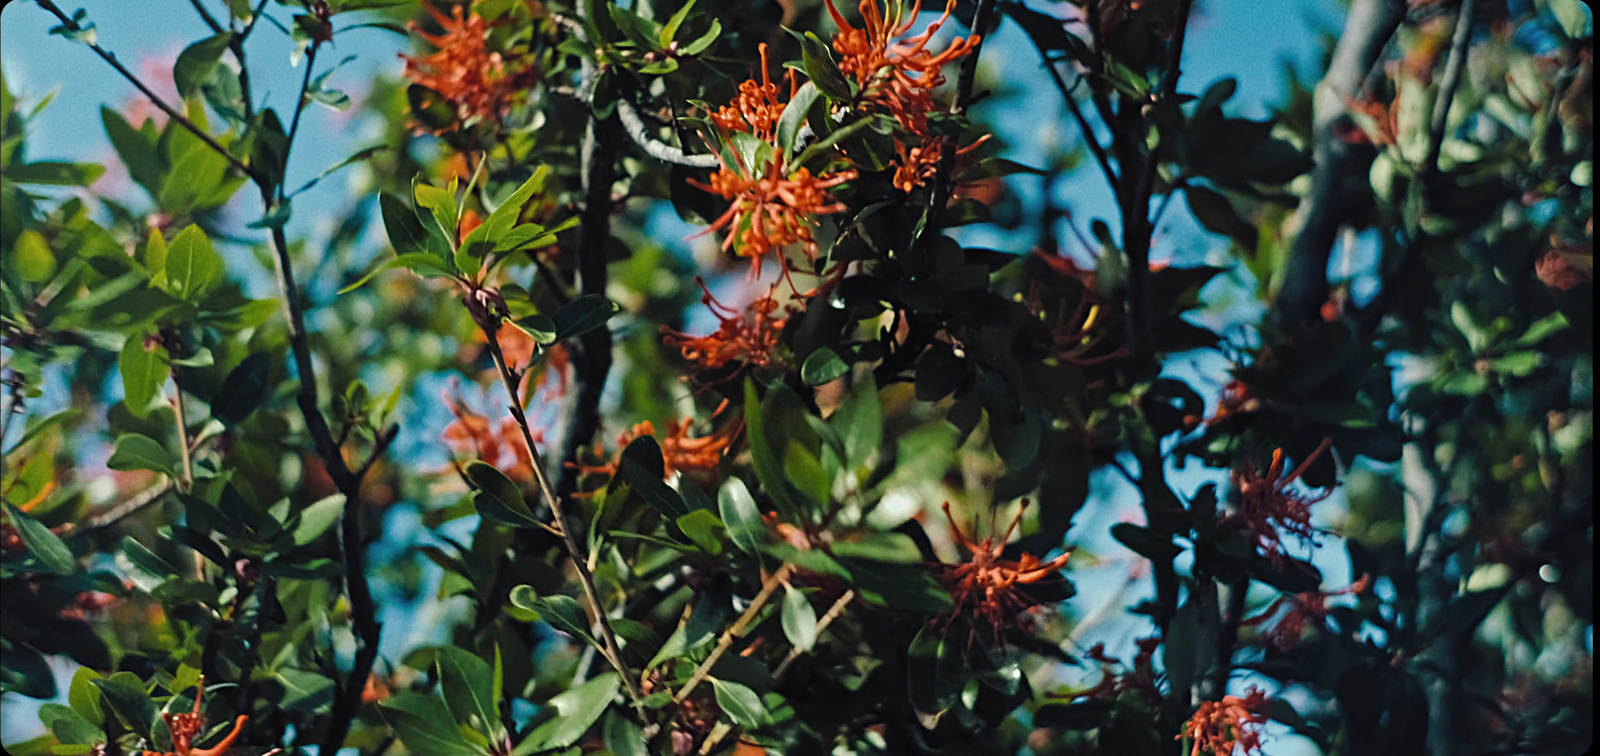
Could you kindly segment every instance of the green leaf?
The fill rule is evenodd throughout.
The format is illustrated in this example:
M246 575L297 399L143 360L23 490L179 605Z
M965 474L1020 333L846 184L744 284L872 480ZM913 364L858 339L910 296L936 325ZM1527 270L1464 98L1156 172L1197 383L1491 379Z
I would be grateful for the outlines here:
M768 432L765 418L766 410L756 392L754 381L747 377L745 384L745 412L748 442L757 478L763 491L773 499L784 519L792 521L809 508L802 496L787 477L782 463L773 448Z
M801 43L803 64L808 77L830 100L848 100L852 95L852 86L840 70L827 43L823 42L814 32L799 32L788 30Z
M247 357L227 374L217 395L212 399L211 408L213 418L229 426L237 425L257 409L266 400L272 358L268 353L258 352Z
M629 718L613 709L606 717L602 730L602 737L606 749L616 756L649 756L649 751L641 728Z
M769 531L754 500L744 482L736 477L730 477L718 492L718 511L731 539L736 547L749 554L756 554L766 539Z
M176 478L177 459L160 443L146 436L134 432L117 437L107 465L110 469L119 471L140 470L152 470Z
M97 164L56 161L41 161L6 167L5 178L20 184L70 186L88 186L105 173L105 167Z
M808 82L799 88L784 109L779 119L776 132L777 144L784 156L792 155L796 147L797 137L814 102L822 94L814 82Z
M330 711L336 689L335 682L321 673L293 668L280 668L274 674L274 678L284 689L283 697L275 703L284 710L320 714Z
M475 460L466 464L465 473L479 489L473 496L473 502L479 514L488 520L513 527L538 527L540 523L527 504L518 485L493 466L480 460Z
M106 735L103 729L89 721L68 706L55 703L47 703L40 707L38 714L41 723L63 744L90 745L106 742Z
M556 328L556 340L560 341L587 333L603 326L611 317L620 312L620 308L614 303L599 294L586 294L575 299L557 312L553 320Z
M86 667L81 667L73 674L68 693L68 703L73 710L91 722L104 722L104 715L100 706L101 697L98 689L92 684L93 680L103 679L99 673Z
M453 720L449 708L436 696L407 692L402 692L381 703L379 708L382 716L409 752L433 756L482 756L487 750L469 743Z
M870 561L894 564L914 564L922 561L922 555L915 542L910 536L895 532L870 533L858 540L844 540L835 542L828 548L834 556L842 558L856 558Z
M785 585L785 595L782 607L781 622L786 638L796 647L808 652L812 649L817 638L817 617L815 611L806 595L791 585Z
M853 467L865 464L882 443L882 431L881 409L874 378L868 372L855 385L830 418L829 423L842 438L848 463Z
M1169 562L1182 552L1182 548L1173 543L1170 535L1158 532L1148 527L1125 523L1119 523L1111 527L1111 535L1135 553L1157 562Z
M76 571L77 563L72 553L54 532L9 502L3 502L4 509L26 548L49 571L59 575L70 575Z
M232 34L227 31L189 45L180 53L175 64L173 74L174 82L180 97L186 99L197 92L202 84L209 79L215 66L228 47Z
M435 187L419 180L413 187L414 197L418 206L430 210L438 230L453 250L458 240L459 208L456 201L456 181L452 180L448 188ZM470 275L478 273L473 270L464 272Z
M122 719L134 732L147 740L151 740L153 725L158 716L159 709L147 692L142 681L134 674L127 672L118 672L105 679L90 680L101 692L104 703Z
M511 756L522 756L544 750L568 747L575 743L587 732L606 710L620 687L620 678L614 673L605 673L551 698L545 706L555 711L555 717L536 727L513 752Z
M808 386L820 386L842 377L849 372L849 367L833 349L825 346L817 349L809 355L803 364L800 372L802 381Z
M311 504L299 513L299 520L292 533L292 542L298 547L309 545L318 539L338 522L345 510L346 500L344 495L336 493Z
M0 694L15 692L35 699L49 699L58 694L53 671L45 657L35 649L19 642L14 644L10 639L0 635Z
M175 236L169 246L165 264L166 290L180 299L191 302L198 302L223 275L224 270L222 258L215 251L210 241L198 226L190 225Z
M404 268L424 278L455 278L455 268L429 253L405 253L381 263L355 282L341 289L337 294L341 295L359 289L381 273L398 268Z
M171 360L167 349L158 343L151 348L146 348L146 338L139 335L131 335L126 339L118 357L118 365L124 387L124 404L135 417L142 418L146 416L161 393L161 389L171 373Z
M665 25L660 29L657 40L661 49L667 49L673 41L677 32L695 5L695 0L688 0L677 12L673 14Z
M447 645L437 650L435 661L444 698L456 722L488 732L493 740L499 740L504 730L498 714L498 708L493 693L493 672L486 662L462 648Z
M155 141L124 119L122 115L108 107L101 106L102 122L109 140L132 179L153 196L159 191L166 169L157 153Z
M115 561L139 589L148 592L154 591L169 581L181 577L175 568L135 539L130 536L125 536L118 546Z
M680 46L679 52L680 56L698 56L706 50L720 37L722 30L719 19L712 19L710 28L699 37L685 45Z
M661 449L653 436L643 436L633 441L624 449L619 461L617 478L628 485L659 513L668 518L675 520L688 514L690 510L683 500L682 496L663 481L665 470Z
M547 346L553 344L557 341L556 335L557 331L554 321L550 318L541 314L536 314L513 320L513 325L526 333L542 346Z
M749 687L738 683L720 679L712 678L715 696L718 705L736 724L748 729L758 728L766 722L767 713L759 695Z
M379 204L384 225L391 247L400 255L429 251L429 234L422 226L415 213L401 198L386 192L379 195Z
M720 518L708 510L700 509L688 513L676 519L676 524L693 543L704 552L714 557L720 555L727 530Z
M539 596L532 586L524 584L515 586L510 592L509 601L513 608L521 611L517 616L520 621L533 622L542 620L542 616L539 612Z
M49 281L54 275L57 269L56 259L48 244L41 234L31 229L27 229L19 233L9 256L8 262L23 280L34 283L43 283Z
M462 249L466 250L482 244L488 249L493 249L514 229L523 210L534 195L544 188L549 174L549 166L541 165L503 202L476 228L462 240ZM462 270L469 269L463 265Z

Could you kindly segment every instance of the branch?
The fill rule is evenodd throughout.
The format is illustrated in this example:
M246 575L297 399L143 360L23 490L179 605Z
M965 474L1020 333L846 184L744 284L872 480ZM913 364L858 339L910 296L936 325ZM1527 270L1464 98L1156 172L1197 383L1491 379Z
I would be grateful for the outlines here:
M555 494L525 414L517 387L518 381L509 368L498 340L496 327L484 328L488 347L510 401L509 409L522 434L529 451L536 484L553 517L557 529L567 550L590 608L594 613L600 632L604 655L620 676L631 700L643 719L642 692L623 660L618 642L608 616L600 602L592 573L585 561L578 543L565 517L561 501Z
M989 27L989 19L996 5L995 0L976 0L973 16L968 25L970 38L975 38L970 54L963 59L956 84L956 93L949 112L956 116L965 115L971 103L979 59L986 37L980 30ZM946 141L942 147L939 167L932 190L929 211L929 223L924 227L933 234L923 238L934 238L940 233L942 224L938 222L949 202L953 189L953 176L958 146L953 138Z
M1463 0L1453 32L1450 52L1432 113L1429 135L1429 149L1421 170L1426 174L1436 172L1448 121L1448 115L1465 66L1475 16L1476 0Z
M79 532L99 530L113 525L126 517L130 516L157 502L164 496L175 488L175 483L169 482L164 484L145 489L112 509L91 518L82 526L76 529Z
M203 6L200 0L190 0L191 4L202 20L213 32L219 34L223 32L223 28L209 12Z
M720 159L715 155L688 155L680 148L669 145L651 138L647 127L632 104L620 98L616 103L616 109L623 127L629 137L649 155L667 163L699 168L715 168L720 166Z
M741 637L777 588L786 582L793 570L793 565L786 562L774 573L765 580L760 590L736 622L721 635L715 648L695 670L689 679L674 697L674 703L682 703L709 674L710 670L731 646L735 638Z
M1327 264L1339 231L1352 209L1342 185L1350 170L1352 151L1335 130L1347 111L1346 100L1356 96L1364 80L1406 16L1405 0L1353 0L1343 31L1335 47L1329 67L1314 94L1312 135L1314 163L1310 189L1298 210L1292 225L1299 227L1276 302L1277 316L1285 326L1315 322L1328 295Z
M819 638L824 630L835 620L839 617L847 606L856 596L855 590L846 590L819 620L815 628L815 636ZM773 678L775 682L781 679L791 664L801 656L805 651L796 645L788 653L784 659L773 672Z
M232 167L253 178L255 174L245 163L231 153L211 136L165 102L136 76L119 62L114 55L92 41L84 43L130 82L158 108L173 121L191 132L210 148L226 159ZM65 28L74 32L80 32L84 29L75 21L60 10L52 0L36 0L40 7L56 16Z

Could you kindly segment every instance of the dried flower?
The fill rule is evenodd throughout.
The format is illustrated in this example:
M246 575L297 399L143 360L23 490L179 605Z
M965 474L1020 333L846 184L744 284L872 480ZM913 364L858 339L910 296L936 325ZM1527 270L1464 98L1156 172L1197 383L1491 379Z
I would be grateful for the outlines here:
M1288 609L1262 637L1266 643L1281 651L1289 651L1300 640L1308 623L1314 619L1319 627L1323 627L1328 615L1327 600L1336 596L1358 594L1366 590L1370 582L1370 576L1364 574L1360 579L1344 589L1331 592L1312 591L1278 597L1264 612L1239 623L1244 626L1259 626L1278 614L1281 607L1287 605Z
M1252 687L1243 698L1230 695L1224 696L1221 701L1203 701L1175 739L1193 741L1189 756L1231 756L1240 748L1246 754L1261 753L1260 728L1267 720L1267 700L1264 692Z
M956 524L947 501L942 506L958 544L971 555L969 562L953 565L939 565L941 579L950 593L954 605L946 616L947 622L959 617L966 618L974 632L979 625L989 625L996 641L1001 642L1005 629L1022 627L1025 623L1024 613L1035 605L1035 600L1020 591L1019 586L1038 582L1056 573L1064 567L1071 555L1070 551L1048 561L1043 561L1025 552L1016 560L1002 559L1003 550L1018 526L1028 503L1025 499L1015 518L998 541L992 536L977 544Z
M1239 505L1237 511L1224 515L1219 522L1220 527L1237 527L1253 535L1269 557L1276 561L1281 559L1281 542L1284 532L1308 541L1313 540L1317 532L1311 524L1310 506L1327 498L1332 492L1332 487L1318 495L1305 495L1290 490L1290 486L1303 475L1313 462L1331 446L1331 439L1326 439L1293 471L1284 476L1285 461L1282 449L1275 450L1265 474L1258 475L1252 464L1233 472L1232 478L1239 491Z
M720 321L719 329L705 336L696 337L666 327L662 328L666 344L680 348L685 358L699 364L702 369L717 370L736 364L743 368L768 366L776 360L773 353L788 318L773 317L780 306L771 293L753 302L742 312L720 302L710 292L703 280L697 277L696 282L704 291L701 300Z
M455 5L448 16L431 5L423 5L444 31L440 36L426 33L413 23L410 28L438 49L431 55L417 57L401 55L406 60L404 77L436 92L455 109L456 118L463 123L474 119L498 120L510 103L531 87L535 73L531 59L521 58L508 63L500 53L490 51L487 44L488 23L476 13L465 15L463 5Z

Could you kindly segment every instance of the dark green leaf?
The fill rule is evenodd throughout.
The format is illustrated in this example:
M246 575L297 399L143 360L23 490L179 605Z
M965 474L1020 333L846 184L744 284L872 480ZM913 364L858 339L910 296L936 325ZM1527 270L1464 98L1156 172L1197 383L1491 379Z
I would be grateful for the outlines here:
M258 352L247 357L227 374L220 389L211 404L212 416L219 421L230 426L240 423L258 408L266 398L272 358L268 353Z
M752 689L739 683L712 678L715 695L719 708L739 726L749 729L759 728L766 721L767 713L759 695Z
M837 379L849 372L849 366L830 347L821 347L808 356L801 368L801 377L803 382L811 386L819 386Z
M817 617L815 611L806 595L791 585L785 585L785 594L782 610L781 622L786 638L795 646L807 652L811 650L817 638Z
M177 58L173 72L174 83L180 96L186 99L197 92L210 77L216 64L227 49L232 37L232 33L224 32L192 44L183 50Z
M90 681L101 691L103 702L122 719L134 732L147 740L151 740L153 725L158 716L158 707L148 694L142 681L130 672L119 672L105 679L98 679Z
M380 711L384 719L394 730L396 735L409 752L432 756L482 756L488 752L471 744L457 727L446 704L435 696L402 691L380 705Z
M567 747L578 741L600 717L610 704L620 686L620 678L614 673L605 673L551 698L545 705L555 711L555 717L534 729L513 752L513 756L521 756L543 750Z
M117 438L107 465L110 469L119 471L140 470L150 470L162 473L172 477L177 477L177 460L164 446L149 437L130 432Z
M527 504L518 485L492 465L477 459L466 464L465 473L479 489L473 496L473 501L480 515L492 521L515 527L536 527L540 524Z
M621 309L615 304L599 294L586 294L575 299L557 312L553 320L556 328L556 340L561 341L575 336L579 336L602 326Z
M718 511L735 546L748 554L755 554L766 539L769 531L753 498L742 480L736 477L730 477L718 492Z
M76 571L77 563L72 553L54 532L38 521L9 502L4 502L4 509L26 548L47 570L60 575L69 575Z
M457 723L474 727L489 733L493 740L497 740L503 731L496 701L493 695L493 673L487 662L459 647L447 646L437 650L435 661L444 698Z

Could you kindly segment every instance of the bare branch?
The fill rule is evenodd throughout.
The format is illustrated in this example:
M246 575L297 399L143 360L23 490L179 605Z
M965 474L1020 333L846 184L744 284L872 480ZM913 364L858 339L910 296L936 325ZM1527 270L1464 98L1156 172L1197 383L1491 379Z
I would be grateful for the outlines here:
M650 137L647 126L642 120L633 105L625 100L618 99L616 103L616 109L624 130L630 138L649 155L667 163L699 168L715 168L721 164L716 155L688 155L680 148L671 146Z

